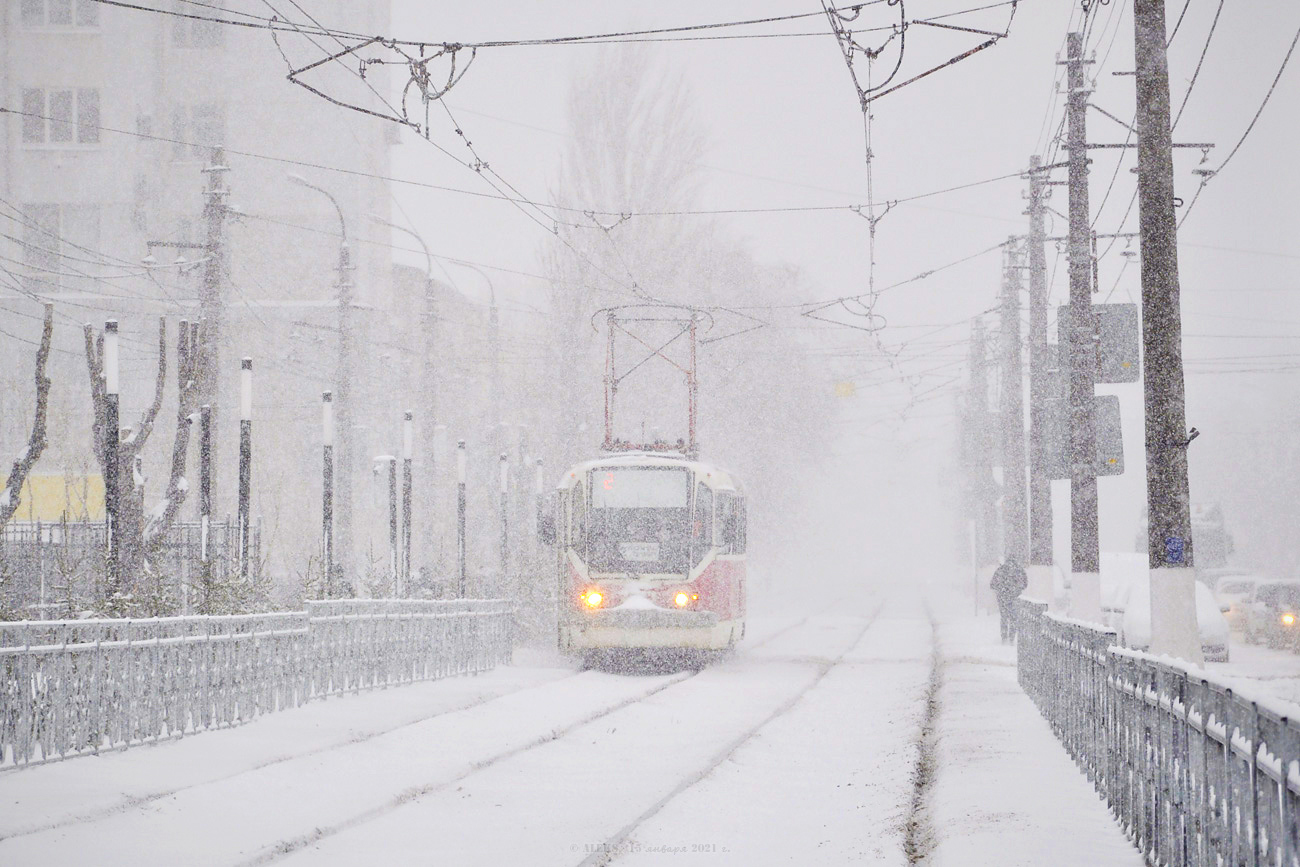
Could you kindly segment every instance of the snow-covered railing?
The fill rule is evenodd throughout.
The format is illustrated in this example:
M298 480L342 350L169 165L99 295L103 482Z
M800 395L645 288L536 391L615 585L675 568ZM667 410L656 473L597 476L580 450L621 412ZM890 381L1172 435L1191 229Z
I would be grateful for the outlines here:
M310 699L364 689L483 671L510 659L510 606L501 600L338 600L308 603L307 611L228 616L202 616L133 620L36 621L0 624L0 767L34 763L141 744L248 721L258 715L297 706Z
M1300 706L1242 689L1230 681L1180 661L1115 646L1115 633L1102 627L1051 616L1041 603L1019 602L1018 666L1021 685L1040 709L1078 765L1093 782L1130 838L1152 865L1300 865Z

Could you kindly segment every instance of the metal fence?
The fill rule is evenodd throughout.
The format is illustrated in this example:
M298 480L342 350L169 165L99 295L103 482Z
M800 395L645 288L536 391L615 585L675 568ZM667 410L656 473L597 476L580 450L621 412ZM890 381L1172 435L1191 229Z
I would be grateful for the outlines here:
M1042 604L1019 602L1018 672L1020 681L1078 765L1102 795L1122 827L1150 864L1300 867L1300 707L1278 700L1243 694L1228 681L1177 661L1117 647L1114 631L1049 615Z
M104 580L106 532L103 521L20 522L11 520L0 531L0 605L33 617L45 617L52 611L70 616L98 596L95 588ZM203 574L201 524L195 520L173 524L163 544L160 565L182 610L187 610ZM209 571L215 575L232 575L238 570L238 524L228 518L209 523ZM261 521L254 523L250 538L250 558L255 570L261 561Z
M0 766L22 765L137 745L238 723L328 695L487 670L510 659L510 605L500 600L337 600L308 603L307 611L229 616L200 616L136 620L34 621L0 623Z

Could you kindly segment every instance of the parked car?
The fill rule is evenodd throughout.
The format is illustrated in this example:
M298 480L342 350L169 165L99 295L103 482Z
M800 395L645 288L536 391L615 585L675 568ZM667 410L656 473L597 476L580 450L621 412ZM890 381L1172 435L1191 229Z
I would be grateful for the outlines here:
M1229 662L1229 627L1217 599L1206 585L1198 581L1193 581L1198 628L1205 661L1218 662ZM1123 618L1120 640L1126 646L1141 650L1149 650L1151 637L1150 586L1149 570L1145 570L1131 581L1129 586Z
M1242 604L1245 636L1252 641L1264 643L1271 647L1300 648L1300 581L1289 580L1285 581L1263 581L1256 584L1251 601Z
M1217 576L1214 587L1216 596L1224 609L1224 614L1231 629L1241 630L1245 628L1245 606L1253 601L1257 585L1269 579L1254 573L1236 572Z

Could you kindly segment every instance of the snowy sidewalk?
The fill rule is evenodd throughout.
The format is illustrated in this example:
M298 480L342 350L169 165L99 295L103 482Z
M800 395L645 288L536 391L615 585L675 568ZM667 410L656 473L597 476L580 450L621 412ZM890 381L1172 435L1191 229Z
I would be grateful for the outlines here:
M1129 843L1086 777L1078 770L1044 719L1016 682L1014 648L999 644L997 616L974 616L937 610L938 636L943 663L935 741L935 776L929 797L930 856L925 863L934 867L1009 867L1050 864L1054 867L1141 866L1143 862L1136 849Z

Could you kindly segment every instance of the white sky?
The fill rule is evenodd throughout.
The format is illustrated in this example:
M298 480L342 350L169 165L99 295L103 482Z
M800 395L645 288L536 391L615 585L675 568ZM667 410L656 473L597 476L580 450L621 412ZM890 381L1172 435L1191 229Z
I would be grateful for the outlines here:
M1207 434L1193 450L1193 498L1248 502L1248 493L1231 485L1247 437L1275 430L1290 413L1293 374L1222 373L1256 363L1227 356L1262 355L1259 366L1278 367L1300 334L1293 240L1300 228L1293 206L1300 182L1280 164L1300 132L1300 70L1291 66L1245 146L1206 191L1180 236L1187 355L1190 362L1188 420ZM842 205L866 202L861 117L842 57L830 35L660 44L654 50L689 81L710 141L700 208ZM1008 40L875 103L875 195L879 203L1018 171L1044 145L1061 117L1061 100L1052 95L1066 31L1079 22L1078 3L1022 0ZM590 45L486 48L447 100L481 156L523 193L545 200L565 144L565 104L571 77L600 50ZM477 4L397 2L393 22L395 34L438 41L534 38L723 21L817 11L818 4L785 2L667 2L638 6L581 0L559 4L501 0L486 10ZM1300 24L1300 7L1271 3L1225 9L1175 140L1216 142L1206 167L1217 167L1249 123ZM902 205L879 223L877 285L882 287L991 246L1024 229L1022 182L1014 179ZM398 186L395 200L438 252L536 274L549 235L506 203ZM728 216L725 223L767 262L796 264L822 298L865 289L867 223L849 212ZM1000 277L1000 258L995 252L883 296L878 308L890 321L884 339L891 344L926 331L903 326L956 324L906 352L933 354L906 369L918 370L965 356L965 345L941 346L968 336L967 318L994 305ZM906 422L878 421L907 400L906 393L860 391L845 417L877 424L868 435L849 423L846 449L867 446L914 459L912 469L951 466L952 400L945 396L913 411ZM1099 6L1087 45L1098 61L1095 103L1118 117L1132 117L1132 79L1111 74L1132 69L1131 3ZM1117 388L1124 404L1129 474L1103 483L1103 545L1129 547L1142 499L1140 387ZM392 159L394 176L488 191L474 174L408 134ZM1193 0L1170 55L1174 105L1182 102L1218 4ZM916 26L909 29L902 79L978 44L983 37ZM1101 296L1124 302L1140 298L1137 262L1122 270L1122 241L1100 265ZM1133 190L1130 150L1096 225L1100 232L1115 231ZM1095 151L1091 189L1095 214L1108 187L1119 151ZM544 297L542 281L498 273L496 289L518 300ZM1177 158L1177 193L1190 201L1200 152L1182 151ZM825 33L825 19L816 17L752 28L749 33ZM999 31L1008 19L1006 6L948 21ZM1095 112L1089 118L1092 141L1123 141L1121 126ZM952 0L907 3L911 18L978 5ZM1049 247L1054 305L1064 298L1066 270ZM888 25L898 12L882 4L865 10L859 23ZM448 275L472 295L482 278L451 265ZM826 338L867 349L866 336L835 329ZM1285 334L1267 343L1201 335ZM881 73L893 65L893 45L876 64ZM1066 212L1065 191L1059 188L1051 207ZM620 211L625 203L601 202L591 206ZM1170 0L1170 27L1183 4ZM1048 230L1063 233L1065 220L1056 218ZM917 380L918 392L944 380Z

